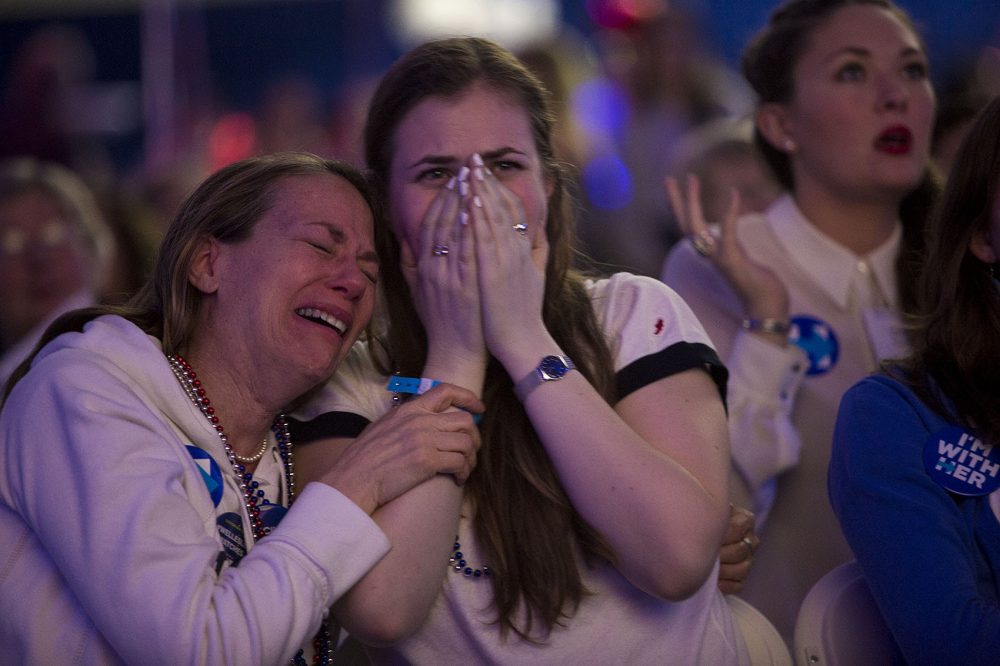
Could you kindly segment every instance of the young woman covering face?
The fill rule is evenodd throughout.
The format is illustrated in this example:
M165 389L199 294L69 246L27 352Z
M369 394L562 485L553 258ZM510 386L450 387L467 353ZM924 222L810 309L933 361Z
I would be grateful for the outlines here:
M729 416L734 465L740 482L734 484L735 502L754 507L764 525L764 548L755 559L744 593L790 640L800 600L823 573L852 557L824 493L834 417L843 392L884 358L903 356L907 345L897 313L911 309L922 247L923 224L934 188L928 175L929 144L935 107L924 48L905 14L887 0L792 0L782 5L744 53L742 70L761 100L756 113L756 143L788 192L762 214L737 217L735 200L716 231L710 230L697 205L698 181L689 179L686 192L670 178L667 192L692 241L678 245L667 259L662 278L688 301L716 344L730 371Z
M720 395L725 377L702 329L683 302L657 281L624 274L588 281L570 269L572 249L560 170L551 153L551 119L544 90L511 54L485 39L461 38L428 43L408 53L386 74L372 101L366 127L366 159L387 196L395 235L380 250L388 320L377 327L385 336L348 357L343 370L300 415L308 418L322 413L330 435L361 418L374 421L401 399L385 388L391 374L457 384L483 396L482 444L475 473L463 489L445 479L433 479L381 509L376 515L394 548L334 609L353 634L369 645L393 647L373 651L376 660L529 662L546 661L676 661L680 663L746 663L746 651L716 582L719 547L729 514L725 415ZM329 463L349 437L303 447L302 455Z

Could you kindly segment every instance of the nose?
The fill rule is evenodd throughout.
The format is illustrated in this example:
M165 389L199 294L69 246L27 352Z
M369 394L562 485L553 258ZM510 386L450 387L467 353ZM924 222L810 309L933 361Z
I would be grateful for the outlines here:
M339 264L328 282L331 289L341 292L351 301L359 299L364 293L369 283L369 279L361 269L358 261L352 258L348 259L344 258Z
M906 109L909 102L910 92L906 82L899 77L886 74L884 74L879 78L878 99L878 105L881 110L902 111Z

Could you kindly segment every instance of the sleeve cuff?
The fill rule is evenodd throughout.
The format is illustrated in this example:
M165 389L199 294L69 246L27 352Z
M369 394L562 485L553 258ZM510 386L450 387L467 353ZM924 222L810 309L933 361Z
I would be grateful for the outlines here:
M315 481L306 485L295 499L294 505L268 539L272 541L282 541L295 547L310 557L321 569L326 578L329 597L327 605L332 604L370 570L390 549L390 541L370 516L335 488Z
M758 401L783 407L790 411L799 387L808 367L808 360L804 351L794 344L783 347L768 342L749 332L741 330L737 333L727 363L729 371L731 390L741 387L751 387Z

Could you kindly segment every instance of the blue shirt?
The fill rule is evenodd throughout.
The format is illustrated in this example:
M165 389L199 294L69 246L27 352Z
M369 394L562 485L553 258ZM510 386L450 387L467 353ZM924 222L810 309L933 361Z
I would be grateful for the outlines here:
M957 422L932 411L904 384L886 376L871 376L854 385L842 399L835 430L828 482L831 503L880 609L898 644L897 661L918 664L1000 664L1000 524L990 505L989 496L963 496L947 491L924 470L923 451L928 437Z

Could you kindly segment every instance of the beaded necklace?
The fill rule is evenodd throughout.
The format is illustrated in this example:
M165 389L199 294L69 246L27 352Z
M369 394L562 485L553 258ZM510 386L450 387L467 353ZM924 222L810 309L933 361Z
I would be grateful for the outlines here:
M464 576L472 578L488 577L492 575L492 571L489 567L484 565L479 568L469 566L468 562L464 559L464 555L461 551L461 545L458 539L458 535L456 535L453 547L453 551L449 561L449 565L455 572L464 574Z
M258 453L248 457L241 457L236 454L210 401L200 379L187 361L177 353L167 357L172 371L188 397L203 414L217 433L234 472L235 478L242 494L244 507L251 523L253 543L270 534L271 527L263 525L258 504L265 505L270 503L264 496L264 491L259 489L259 484L241 461L254 462L264 456L267 441ZM291 438L285 414L278 414L271 427L276 439L286 481L288 504L290 508L295 496L295 487ZM315 652L313 664L332 664L333 641L325 620L313 641ZM291 662L297 666L306 664L301 648Z

